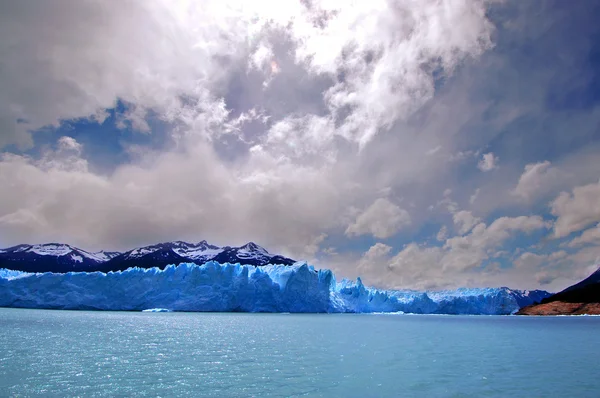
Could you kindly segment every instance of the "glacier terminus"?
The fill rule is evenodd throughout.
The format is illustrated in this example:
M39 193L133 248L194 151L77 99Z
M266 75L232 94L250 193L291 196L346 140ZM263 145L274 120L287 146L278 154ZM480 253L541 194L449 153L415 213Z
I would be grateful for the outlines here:
M550 293L538 290L522 291L505 288L465 288L443 291L383 290L366 287L359 278L355 281L343 280L338 282L331 270L318 270L304 262L297 262L292 265L271 265L257 266L209 261L201 265L190 263L167 266L163 269L134 267L123 271L101 272L34 273L4 269L0 269L0 307L89 310L138 311L157 309L168 311L329 313L396 313L441 314L504 315L515 313L520 308L548 297Z

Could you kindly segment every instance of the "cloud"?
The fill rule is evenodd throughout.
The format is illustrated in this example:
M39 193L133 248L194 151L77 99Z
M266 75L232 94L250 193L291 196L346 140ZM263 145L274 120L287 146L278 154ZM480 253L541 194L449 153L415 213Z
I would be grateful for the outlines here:
M314 260L314 256L319 252L321 243L327 238L327 234L323 233L317 236L305 246L303 254L301 252L302 258L307 260L306 261Z
M352 224L348 226L345 232L347 236L354 236L370 234L377 238L384 239L392 236L405 226L410 225L411 219L408 212L383 197L375 200L372 204L356 217L356 219Z
M442 148L442 147L438 145L434 148L430 149L426 151L426 155L430 156L434 155L439 152Z
M477 188L474 192L470 197L469 202L472 206L475 201L476 201L478 197L480 192L480 188Z
M517 217L501 217L495 220L488 226L484 223L480 223L475 226L468 235L449 238L444 245L446 252L444 259L443 266L447 268L456 269L465 269L478 266L484 260L490 257L490 251L497 248L513 234L519 232L528 234L540 229L549 227L548 223L538 216L521 216Z
M293 57L311 75L328 75L335 82L321 94L331 114L343 123L337 133L364 146L381 128L389 127L396 119L410 115L434 95L433 71L439 70L448 75L465 59L478 56L491 46L492 25L486 17L485 4L479 1L462 1L451 6L439 3L418 4L378 1L358 2L351 6L324 2L283 1L276 4L259 2L213 1L175 3L126 1L118 8L99 2L56 2L33 6L26 3L3 4L0 34L7 39L0 44L0 55L5 61L2 78L5 85L0 96L2 133L0 146L16 143L24 147L32 145L30 132L46 125L58 125L61 120L90 117L122 100L135 105L123 120L131 120L134 128L147 132L143 117L149 108L169 120L190 120L203 113L219 98L219 89L240 67L266 70L262 83L281 71L281 63L276 60L276 41L288 40Z
M588 244L600 244L600 223L594 227L588 229L584 231L581 235L574 238L565 245L572 248L582 246Z
M497 251L508 239L519 233L529 234L537 230L548 228L549 224L538 216L521 216L517 217L502 217L495 220L488 226L484 223L478 223L468 235L448 238L442 246L431 246L409 243L397 253L392 255L391 251L377 250L378 256L367 263L373 265L369 267L365 266L364 258L371 257L365 254L361 260L361 270L365 280L382 287L393 288L407 288L430 289L451 288L470 283L478 286L484 279L488 284L494 279L489 279L490 275L495 275L496 280L495 284L501 283L498 277L498 270L490 265L490 270L485 266L487 261L503 255ZM530 277L532 272L528 270Z
M81 157L84 146L71 137L63 136L58 139L55 149L48 149L44 150L40 159L33 163L42 170L57 170L82 172L84 173L88 171L88 161ZM15 159L9 156L5 159Z
M0 197L0 239L7 245L24 242L65 241L91 249L122 249L147 243L177 239L198 240L205 237L225 245L254 240L289 254L304 255L323 238L322 231L340 224L339 204L345 201L339 194L341 186L334 190L329 182L336 172L316 171L289 164L277 164L277 160L264 153L254 154L249 161L252 167L227 168L220 162L211 146L198 143L186 147L186 151L171 151L158 154L150 153L137 164L122 165L109 176L98 175L87 169L85 160L64 149L81 148L73 139L62 138L56 150L49 151L39 162L24 156L5 154L0 162L0 184L12 188ZM311 185L310 194L304 189Z
M422 247L414 243L410 243L397 254L390 259L388 266L391 272L387 276L385 283L391 287L410 287L426 289L444 287L448 282L441 282L441 278L442 270L440 264L444 256L443 250L438 247Z
M0 45L0 54L6 63L2 78L4 88L0 96L2 128L5 132L0 137L0 147L14 143L24 146L32 146L30 132L46 125L56 126L63 120L96 116L104 109L113 107L118 98L137 106L139 116L145 109L155 109L163 113L174 112L181 106L180 96L186 94L199 98L206 96L206 87L199 82L223 76L213 56L227 56L234 48L225 44L240 31L222 35L216 26L221 22L219 14L204 17L205 27L215 27L213 34L208 28L202 38L211 48L210 53L195 44L197 39L189 35L187 20L173 8L165 7L164 3L126 1L118 9L99 2L49 2L34 7L25 3L2 4L0 32L6 39ZM203 14L189 12L197 18Z
M498 164L498 158L494 154L490 152L482 155L482 159L480 161L477 166L481 171L486 172L496 169L498 167L497 162Z
M147 110L140 106L130 105L128 109L123 113L119 114L116 123L116 127L122 130L126 129L129 127L134 131L145 133L149 133L151 130L149 125L147 121L146 122Z
M600 221L600 183L596 183L575 187L571 193L565 192L560 193L551 204L551 213L558 218L554 225L554 237L561 238L573 233L581 230L592 224Z
M567 257L568 253L562 250L547 254L538 254L530 252L525 252L520 255L514 262L515 266L521 268L527 268L535 270L542 266L546 267L558 261ZM548 275L546 272L546 280L548 280Z
M563 175L548 161L543 161L543 162L527 164L524 169L523 173L520 177L517 185L513 192L513 194L528 200L539 196L556 186L557 180Z
M473 216L471 212L462 210L457 212L453 216L453 220L455 225L458 229L458 234L463 235L468 232L476 225L480 222L480 218Z
M383 260L388 256L392 249L392 247L388 245L378 242L370 247L362 256L359 263L358 267L359 271L368 272L374 268L378 268Z
M330 118L311 115L300 117L288 117L273 124L269 130L263 145L273 151L285 154L289 157L295 158L306 159L306 156L317 155L321 158L331 161L335 159L335 150L330 146L333 140L334 122Z
M436 236L436 238L437 240L442 242L445 241L448 237L448 231L446 225L442 226Z
M438 200L437 205L446 208L449 213L454 214L459 211L458 203L451 199L452 191L451 189L445 189L443 193L443 197L439 202Z
M77 142L74 138L66 136L64 136L59 138L58 143L59 150L63 151L72 151L76 154L79 155L81 154L82 146L81 144Z
M491 33L493 28L485 16L484 3L472 1L456 3L449 7L439 3L416 4L404 3L392 3L382 0L367 3L359 1L350 6L331 7L334 4L315 6L322 18L322 28L315 29L301 24L295 24L294 36L299 38L300 43L296 56L306 62L314 72L336 76L343 75L324 95L329 108L336 117L342 117L346 109L353 109L351 115L344 117L341 131L343 136L364 145L382 128L389 128L396 119L405 117L411 114L433 96L434 90L433 70L438 69L443 73L451 73L456 65L463 59L479 55L491 46ZM457 20L461 21L460 29L455 24Z
M596 246L590 246L574 251L557 250L546 253L535 253L527 251L520 254L514 261L515 268L513 272L521 278L531 278L541 286L545 288L552 288L552 286L561 286L556 290L561 290L565 287L580 281L588 276L597 269L600 261L600 247Z

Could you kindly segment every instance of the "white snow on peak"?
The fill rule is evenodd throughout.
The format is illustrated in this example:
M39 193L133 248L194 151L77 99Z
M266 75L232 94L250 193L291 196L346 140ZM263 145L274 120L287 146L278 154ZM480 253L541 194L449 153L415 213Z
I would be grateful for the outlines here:
M104 262L112 258L102 252L96 253L92 253L66 244L50 243L45 244L27 245L20 245L15 249L9 251L13 253L32 253L43 256L50 256L57 257L69 255L72 260L76 262L82 263L85 258L98 262ZM0 250L0 253L6 253L8 250Z
M87 253L90 257L91 258L96 259L96 260L101 262L105 262L111 259L117 255L119 254L117 253L107 253L103 250L100 250L102 251L91 253Z
M267 260L272 257L266 249L252 242L239 247L232 247L228 246L222 247L212 245L205 241L197 243L189 243L181 241L175 241L143 247L140 247L125 253L128 259L138 259L145 256L167 248L178 255L187 259L194 261L209 261L225 251L230 250L240 259L256 260L261 261ZM80 263L90 260L99 263L107 262L121 253L100 251L98 252L89 252L66 244L50 243L49 244L23 245L16 248L10 251L15 253L20 252L30 252L40 255L56 257L70 255L72 260Z
M205 260L210 259L221 253L224 250L219 248L217 249L212 249L201 246L199 247L173 248L173 252L183 257L188 258L192 260L198 260L200 259Z
M142 257L148 254L150 254L158 250L158 248L153 248L143 247L141 248L137 248L133 250L129 253L127 257L130 258L137 258Z
M201 260L205 261L213 258L222 252L222 248L216 246L210 245L205 241L203 241L197 244L192 244L181 241L168 242L168 246L171 250L178 255L191 260ZM127 258L139 258L157 251L165 247L166 244L157 244L159 245L148 246L135 249L128 254Z
M240 258L255 258L259 259L261 258L268 257L269 253L263 248L251 242L241 247L237 251L237 256Z
M63 256L68 254L72 252L73 248L68 245L62 244L41 244L37 245L34 245L29 248L24 250L35 253L39 255L50 256Z
M80 249L79 248L78 253L87 258L93 260L97 262L103 262L108 260L108 258L106 258L97 254L98 253L91 253Z

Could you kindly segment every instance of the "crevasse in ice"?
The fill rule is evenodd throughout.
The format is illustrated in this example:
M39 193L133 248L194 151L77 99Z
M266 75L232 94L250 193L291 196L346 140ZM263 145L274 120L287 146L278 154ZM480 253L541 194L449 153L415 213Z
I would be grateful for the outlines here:
M2 269L0 273L0 307L112 310L133 310L162 309L174 311L272 312L351 313L395 312L427 314L512 314L521 307L545 298L549 293L541 291L521 291L501 288L460 289L449 291L422 292L409 290L378 290L364 286L361 280L337 282L331 270L317 270L305 263L297 263L291 266L271 265L260 267L235 264L220 264L212 261L203 265L189 264L171 265L162 270L155 268L149 269L131 268L121 272L75 272L62 274L50 273L27 273Z

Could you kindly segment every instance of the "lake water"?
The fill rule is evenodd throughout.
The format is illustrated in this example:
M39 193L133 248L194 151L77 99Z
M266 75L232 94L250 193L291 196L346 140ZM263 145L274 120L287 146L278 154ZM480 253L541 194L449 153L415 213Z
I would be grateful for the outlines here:
M554 397L600 397L600 317L553 317L549 318L464 316L231 314L183 313L136 313L0 309L0 396L164 396L210 396L221 397L272 396L375 397L493 397L521 396Z

